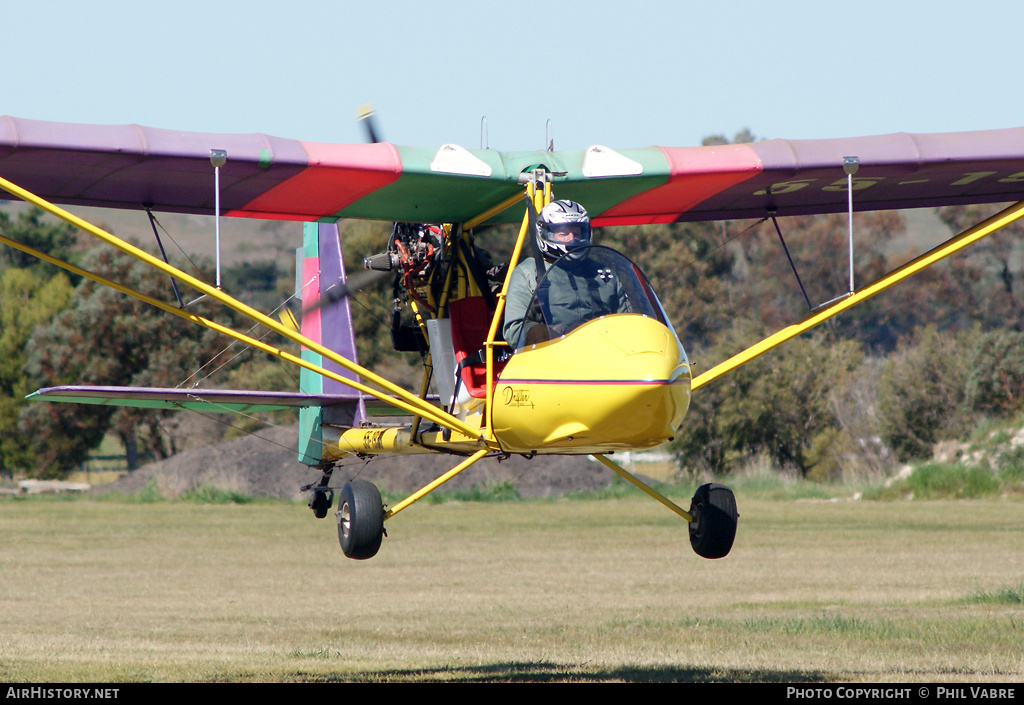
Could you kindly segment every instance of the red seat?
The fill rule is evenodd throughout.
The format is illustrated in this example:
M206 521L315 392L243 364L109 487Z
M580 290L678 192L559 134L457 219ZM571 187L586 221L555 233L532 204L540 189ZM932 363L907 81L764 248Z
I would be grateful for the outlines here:
M483 296L465 298L450 302L449 315L451 322L451 331L456 364L461 367L461 383L473 398L482 398L486 397L486 361L482 353L493 314ZM495 378L504 367L504 362L495 362ZM479 361L474 361L462 367L463 360L479 355Z

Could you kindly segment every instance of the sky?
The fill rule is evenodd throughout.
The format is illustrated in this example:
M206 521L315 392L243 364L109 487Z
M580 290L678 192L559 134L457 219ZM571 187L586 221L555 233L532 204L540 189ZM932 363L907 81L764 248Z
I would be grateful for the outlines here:
M550 133L556 149L581 149L596 143L612 148L697 145L705 136L750 130L757 138L828 138L903 132L945 132L1024 126L1024 92L1014 90L1020 61L1020 27L1024 26L1024 2L977 0L967 3L861 0L857 2L691 2L684 0L501 3L455 0L439 4L406 0L179 1L158 3L40 0L5 8L0 115L72 123L128 124L211 133L260 133L308 141L350 143L366 140L355 114L359 105L373 104L381 137L398 145L432 147L447 143L504 150L543 149Z

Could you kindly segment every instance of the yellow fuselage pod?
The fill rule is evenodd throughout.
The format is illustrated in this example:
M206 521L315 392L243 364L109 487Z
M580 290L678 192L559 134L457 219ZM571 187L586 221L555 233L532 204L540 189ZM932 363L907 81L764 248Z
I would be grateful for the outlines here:
M325 425L322 428L323 458L328 461L336 461L356 455L411 454L420 454L438 451L464 455L468 455L489 446L481 438L472 438L456 432L429 431L418 433L416 443L412 439L410 426L396 427L344 428Z
M690 370L683 348L675 334L659 321L637 314L615 314L589 321L561 338L522 348L511 358L498 379L494 391L492 412L494 436L504 451L519 453L596 453L653 447L673 439L690 402Z

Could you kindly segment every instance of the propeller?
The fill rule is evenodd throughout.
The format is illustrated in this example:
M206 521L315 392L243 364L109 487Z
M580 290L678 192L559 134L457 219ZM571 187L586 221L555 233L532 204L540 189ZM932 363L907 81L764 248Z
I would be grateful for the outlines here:
M389 267L387 270L372 270L354 274L345 281L338 281L323 292L320 299L309 306L302 308L302 314L304 315L344 299L363 290L374 286L392 275Z
M377 132L375 114L372 104L366 103L359 107L356 111L357 120L362 122L367 136L367 142L372 143L378 143L382 141Z
M388 277L393 268L397 266L397 262L393 262L389 255L386 253L368 258L363 262L368 271L354 274L345 281L339 281L326 289L318 301L302 309L302 315L307 314L346 298L364 289L372 287ZM356 120L362 123L366 131L367 143L381 143L376 127L375 112L371 103L366 103L356 109Z

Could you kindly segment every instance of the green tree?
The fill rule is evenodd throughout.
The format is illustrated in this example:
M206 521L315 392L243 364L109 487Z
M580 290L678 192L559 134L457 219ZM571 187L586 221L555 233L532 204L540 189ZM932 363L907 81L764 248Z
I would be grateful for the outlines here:
M20 412L28 403L23 399L32 389L22 370L25 360L25 345L35 327L50 319L67 306L73 291L67 277L62 272L47 278L30 269L8 268L0 272L0 430L0 473L11 475L14 471L27 472L34 466L34 458L28 436L17 432L17 419Z
M250 262L246 261L224 268L222 278L223 290L248 305L264 313L272 312L294 289L294 271L291 260L283 268L276 260L267 259Z
M813 308L849 292L848 222L845 214L799 216L780 219L779 225L786 244L785 250L774 227L770 222L760 224L750 233L737 241L737 277L731 288L737 309L763 322L774 330L801 320L809 314L808 300ZM873 350L890 350L902 332L915 325L917 309L904 306L907 286L897 290L884 292L861 304L829 323L824 329L836 339L852 339ZM859 288L879 278L895 266L888 253L894 240L903 234L905 223L897 211L856 214L855 224L854 262L855 286ZM791 267L786 249L794 261Z
M13 220L9 213L0 210L0 232L10 239L63 260L68 260L71 256L77 240L77 231L74 227L64 223L55 224L46 220L41 209L33 207L19 212L17 218ZM9 267L45 271L51 266L26 253L11 247L3 246L0 250L0 271Z
M1024 407L1024 333L1010 330L997 330L981 335L975 343L971 355L971 364L966 386L966 396L972 408L988 415L1001 416L1012 415Z
M878 382L879 421L883 437L901 461L926 459L930 457L933 444L945 437L956 437L970 427L970 418L965 403L965 386L969 369L968 356L977 333L974 329L957 335L930 325L915 332L914 337L889 356Z
M38 387L74 384L121 385L175 388L228 344L220 335L89 280L83 280L76 289L73 305L36 330L27 345L25 370L31 383ZM21 411L19 425L22 431L31 436L43 476L59 476L84 459L110 429L120 437L129 454L149 452L161 459L177 451L173 442L162 429L162 422L170 412L106 406L36 403ZM166 276L128 256L107 248L90 250L83 263L84 268L156 298L170 299L170 288ZM236 315L205 300L189 310L238 328ZM248 359L247 352L227 362L227 369Z
M758 140L748 128L743 128L737 133L731 141L721 134L708 136L702 139L702 146L718 146L722 145L751 143Z
M961 316L969 317L970 324L960 323L960 328L979 322L985 330L1006 327L1024 331L1024 299L1019 260L1019 244L1024 233L1024 225L1016 221L981 240L956 259L961 268L970 271L970 277L960 275L958 283L961 292L957 302ZM1002 207L989 205L947 207L936 209L940 219L949 226L951 236L967 229Z
M823 335L795 339L695 391L692 399L689 422L684 426L674 446L681 466L691 473L728 474L740 458L757 454L768 455L779 467L794 467L806 474L813 462L806 456L813 439L824 430L838 428L834 406L837 398L851 381L863 357L860 346L851 342L830 344ZM761 339L764 331L755 324L740 322L713 351L717 355L726 350L738 351Z

